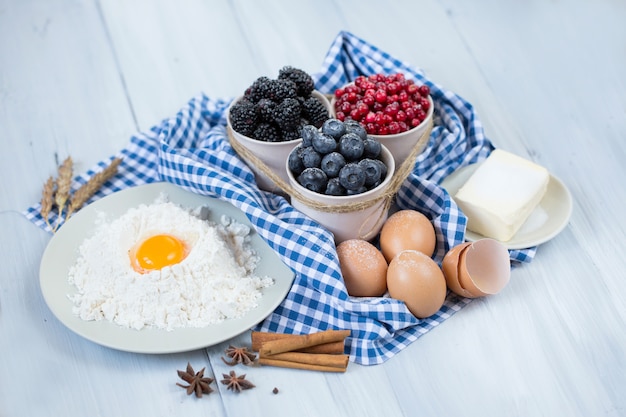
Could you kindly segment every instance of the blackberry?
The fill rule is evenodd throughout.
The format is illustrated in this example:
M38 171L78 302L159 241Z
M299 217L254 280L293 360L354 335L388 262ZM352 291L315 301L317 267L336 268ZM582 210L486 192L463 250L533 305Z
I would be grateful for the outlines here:
M278 130L274 125L267 123L260 123L256 128L253 133L254 139L267 142L277 142L281 141L281 137Z
M313 125L317 128L321 127L325 121L329 119L329 115L326 108L316 97L311 97L303 101L302 110L304 118L308 120L309 124Z
M242 99L233 106L230 111L230 116L232 127L237 132L246 136L251 136L257 124L259 118L257 108L253 103L245 99Z
M301 137L300 129L296 128L295 130L283 130L281 136L281 141L290 141L298 139Z
M258 101L257 105L259 112L260 119L265 122L273 122L274 118L274 114L276 105L273 101L267 98L263 98Z
M274 120L279 127L283 130L295 130L299 126L301 109L299 101L294 98L286 98L276 106L274 113Z
M297 98L297 90L296 85L293 81L289 80L270 80L268 84L268 89L267 93L263 98L268 98L272 100L277 103L281 103L283 101L288 98Z
M244 97L254 103L256 103L263 98L267 98L269 95L270 87L272 80L267 77L263 76L256 79L248 88L244 93Z
M304 71L290 66L284 66L279 72L278 79L285 79L293 81L296 85L297 89L297 94L302 97L309 97L311 93L314 89L314 81L310 75Z

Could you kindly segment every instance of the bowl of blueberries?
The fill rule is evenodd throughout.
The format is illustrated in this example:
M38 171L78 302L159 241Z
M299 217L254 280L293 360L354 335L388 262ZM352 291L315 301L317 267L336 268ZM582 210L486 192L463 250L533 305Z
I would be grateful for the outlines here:
M290 196L293 207L305 214L333 233L336 245L348 239L358 238L369 240L377 235L387 217L388 206L385 199L380 197L386 192L395 172L395 164L393 156L389 150L376 139L369 135L361 124L352 120L342 121L332 118L325 121L319 129L309 124L302 128L302 142L291 151L286 162L286 171L290 185L294 191Z

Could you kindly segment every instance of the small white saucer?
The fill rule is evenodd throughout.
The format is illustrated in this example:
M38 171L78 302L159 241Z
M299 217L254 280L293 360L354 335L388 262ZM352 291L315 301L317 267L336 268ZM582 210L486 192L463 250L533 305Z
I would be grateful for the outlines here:
M508 242L500 242L509 249L523 249L533 247L552 239L566 227L571 216L573 205L571 194L562 181L551 174L547 190L542 200L519 230ZM481 163L477 163L460 168L442 181L441 186L446 189L453 199L459 188L465 183ZM465 237L467 241L474 241L484 238L484 236L467 230Z

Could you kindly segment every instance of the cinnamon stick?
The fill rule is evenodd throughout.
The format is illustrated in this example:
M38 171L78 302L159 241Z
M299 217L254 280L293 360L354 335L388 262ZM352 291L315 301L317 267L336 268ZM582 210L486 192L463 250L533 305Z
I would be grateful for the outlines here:
M253 331L251 334L251 338L252 344L251 349L254 351L260 351L262 344L268 341L288 338L299 337L299 335ZM326 343L295 350L298 352L309 353L332 354L344 354L344 340L339 341Z
M265 357L261 357L259 360L259 364L269 366L273 366L286 368L307 370L329 372L338 372L342 373L346 371L348 367L341 368L329 366L310 364L280 360Z
M277 354L296 350L327 343L342 341L351 334L349 330L328 330L306 335L295 335L285 338L267 341L262 344L259 350L261 356L265 357Z
M348 366L349 356L344 354L339 355L331 354L320 354L296 352L285 352L272 355L268 359L312 365L323 366L327 366L339 368L345 368ZM266 358L265 356L260 358Z

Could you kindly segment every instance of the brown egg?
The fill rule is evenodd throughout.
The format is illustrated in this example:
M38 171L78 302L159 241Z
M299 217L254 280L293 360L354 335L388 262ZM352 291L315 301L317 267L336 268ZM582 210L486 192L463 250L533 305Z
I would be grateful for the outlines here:
M429 317L440 309L444 302L446 295L446 282L443 274L437 263L423 253L415 250L405 250L396 255L389 264L387 271L387 284L390 296L404 302L411 313L418 318Z
M375 246L365 240L357 239L352 239L341 242L337 247L337 252L344 281L349 295L357 297L375 297L383 295L387 290L386 276L387 274L387 263L382 254Z
M510 279L510 260L508 250L496 240L485 238L472 243L463 243L452 248L445 256L442 263L442 269L449 289L459 295L470 298L475 298L498 293L507 285Z
M416 250L423 253L429 257L431 257L434 251L436 242L435 230L432 224L428 218L420 212L413 210L401 210L391 215L384 224L381 230L380 237L380 242L381 250L388 263L400 252L404 250Z

